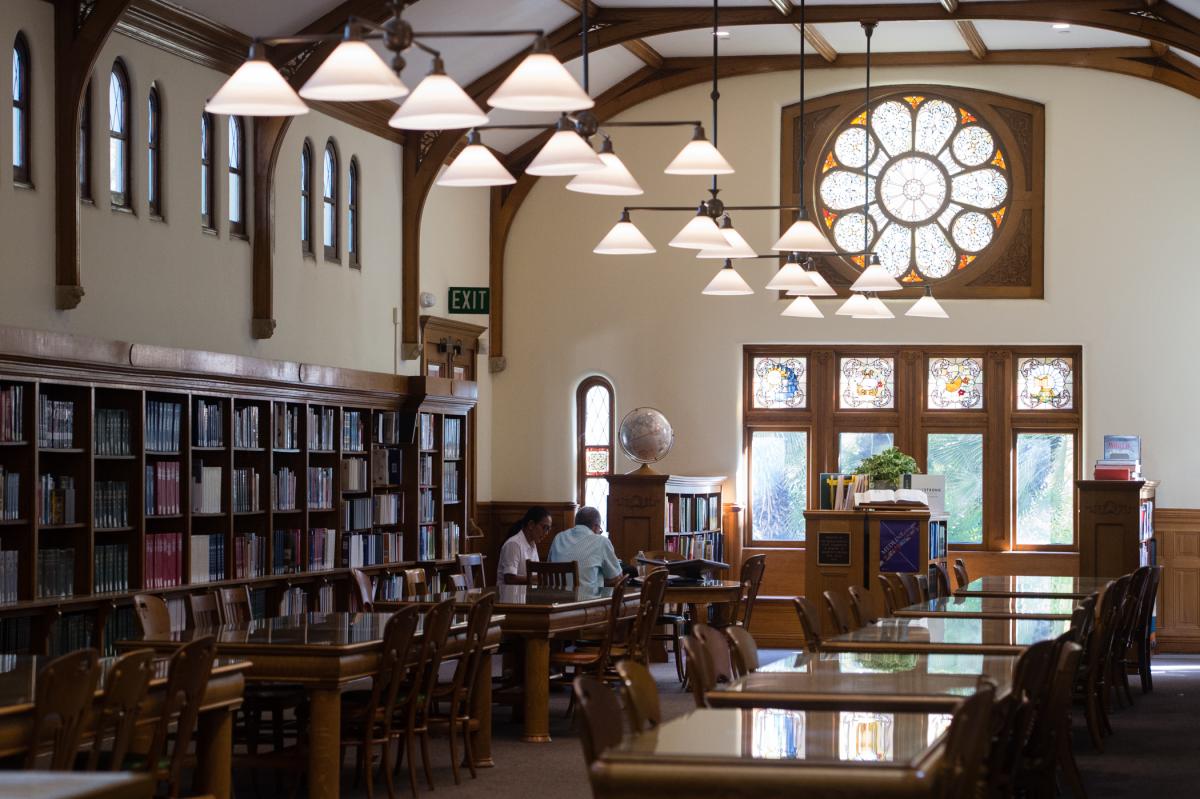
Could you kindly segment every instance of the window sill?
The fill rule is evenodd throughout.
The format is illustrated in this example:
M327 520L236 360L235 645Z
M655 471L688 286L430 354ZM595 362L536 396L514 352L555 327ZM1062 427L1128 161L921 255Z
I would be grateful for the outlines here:
M249 238L248 234L244 233L236 232L231 232L229 236L231 240L239 240L249 242Z
M17 179L15 179L13 183L14 187L19 189L28 190L34 190L35 186L31 182Z
M202 224L201 230L202 234L215 237L219 237L219 231L215 228L203 225Z
M136 212L129 206L124 206L114 205L110 207L112 212L118 214L123 214L135 217L137 216Z
M88 206L95 207L96 204L93 198L89 197L80 197L79 200L80 204Z
M302 260L306 261L310 261L315 263L317 259L314 253L310 251L306 251L302 250Z
M148 217L149 220L161 223L165 223L166 221L165 217L160 214L150 214Z
M324 262L337 265L338 266L342 266L343 264L340 258L335 258L328 256L324 256Z

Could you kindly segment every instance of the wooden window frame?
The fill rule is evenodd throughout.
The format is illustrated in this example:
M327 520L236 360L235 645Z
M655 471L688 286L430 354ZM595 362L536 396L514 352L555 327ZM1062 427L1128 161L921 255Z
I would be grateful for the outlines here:
M217 235L217 203L215 177L215 117L206 111L201 114L201 187L200 207L202 231ZM204 201L206 195L208 201L206 209Z
M581 508L585 503L585 488L588 477L586 467L586 453L588 449L607 449L609 457L609 475L614 472L616 424L615 390L610 380L600 375L591 375L580 382L577 388L575 400L576 406L576 501ZM609 397L609 440L607 446L586 444L586 398L589 391L595 387L605 388Z
M243 117L231 115L228 119L227 128L227 186L233 176L237 176L238 191L229 193L229 230L231 238L248 239L248 231L246 215L247 174L246 165L246 129ZM234 221L233 216L235 209L239 218ZM236 137L237 147L233 147ZM234 157L236 151L236 163Z
M164 118L161 92L157 83L151 85L147 97L147 168L149 173L147 177L147 205L150 218L159 221L164 221L163 183L162 176L162 127Z
M92 166L92 82L90 78L85 86L81 105L77 144L79 161L78 185L79 201L88 204L94 204Z
M806 468L808 476L806 488L806 496L811 504L814 490L819 491L819 474L815 479L813 475L814 458L813 449L815 438L812 424L803 422L790 422L778 424L761 422L744 426L745 456L745 466L747 482L746 523L744 529L742 547L758 550L781 549L804 549L807 539L807 530L803 540L775 540L754 538L754 531L752 515L753 497L750 490L753 485L753 434L759 432L804 432L807 437L807 459Z
M19 150L19 163L13 163L13 180L15 185L26 188L32 188L31 93L31 54L27 39L22 31L17 33L14 39L12 68L16 70L19 62L20 66L19 97L14 95L12 99L12 112L15 116L19 111L21 120L20 128L21 142Z
M129 72L120 58L114 60L110 73L109 90L109 107L108 138L110 142L109 152L111 153L111 141L115 139L123 142L125 156L121 175L124 187L124 192L116 192L111 189L113 170L110 154L109 175L110 201L112 210L125 213L133 213L132 146L133 136L132 111L130 99L132 94L132 83ZM113 130L111 109L112 101L112 80L114 76L122 88L123 102L119 112L123 117L123 131L119 132Z
M349 267L361 270L361 249L360 188L361 173L356 155L352 155L348 166L347 241Z
M301 226L301 254L310 258L315 257L313 241L313 153L311 139L305 138L301 150L301 173L300 204L302 225Z
M329 138L323 151L322 162L322 226L323 234L322 243L324 261L341 265L340 250L340 211L339 207L340 185L340 161L335 139ZM332 213L328 216L332 221L331 244L325 244L324 236L326 215L325 205L332 205ZM325 159L332 157L332 181L326 181Z
M984 437L984 536L981 544L952 544L954 550L1078 552L1077 522L1071 545L1018 545L1016 526L1015 437L1018 432L1059 432L1075 436L1075 479L1082 477L1083 385L1083 352L1080 346L907 345L743 345L743 452L747 466L747 504L742 546L749 548L804 548L805 542L774 542L753 540L751 446L753 433L760 430L809 430L808 494L810 506L818 505L820 473L837 471L839 432L893 431L895 445L915 458L923 470L927 461L927 435L931 433L982 433ZM1018 358L1056 356L1072 358L1074 402L1071 410L1017 410L1016 366ZM838 391L840 357L893 356L895 365L895 408L882 410L840 409ZM927 409L929 361L930 357L982 357L984 369L984 398L981 410ZM766 409L753 407L753 362L756 357L803 357L807 359L806 409Z

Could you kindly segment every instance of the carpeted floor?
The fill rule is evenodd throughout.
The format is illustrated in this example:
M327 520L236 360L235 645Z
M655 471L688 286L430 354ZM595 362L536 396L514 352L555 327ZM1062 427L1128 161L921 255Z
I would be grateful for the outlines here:
M1155 659L1155 691L1143 696L1134 681L1135 706L1113 712L1114 735L1106 740L1106 752L1095 753L1082 723L1082 711L1076 712L1074 744L1089 799L1161 799L1200 796L1200 656L1163 655ZM496 768L480 770L478 779L471 779L464 769L462 785L454 787L446 741L436 738L433 743L436 794L431 794L421 780L421 795L440 795L448 799L502 799L532 795L545 799L572 799L590 796L578 736L564 714L568 700L565 692L552 695L551 744L528 744L520 741L520 725L512 723L508 711L497 706L492 747ZM681 691L671 663L654 666L665 717L679 716L694 707L690 695ZM284 797L290 794L265 788L259 793L239 779L239 797ZM346 766L342 796L360 799L366 791L352 786L352 768ZM406 774L401 775L396 785L398 799L410 796ZM786 654L781 651L762 652L764 663ZM387 797L383 785L377 785L375 797Z

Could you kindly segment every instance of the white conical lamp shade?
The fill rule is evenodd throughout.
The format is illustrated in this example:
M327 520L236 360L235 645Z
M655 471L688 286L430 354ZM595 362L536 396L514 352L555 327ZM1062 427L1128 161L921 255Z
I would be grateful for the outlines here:
M565 186L567 190L588 194L615 196L627 196L640 195L645 192L621 160L612 150L611 142L606 138L598 156L603 164L603 168L578 174Z
M475 127L487 122L487 115L466 93L459 85L442 70L440 59L435 59L433 71L422 80L388 121L390 127L408 130L450 130Z
M564 129L561 122L559 128L541 149L525 170L526 174L542 176L565 176L605 169L606 165L584 139L572 129Z
M818 227L812 222L801 217L795 221L784 233L771 249L777 251L810 252L834 252L835 248L821 233Z
M534 53L527 56L488 99L488 104L496 108L536 112L568 112L591 108L596 104L556 57L547 52Z
M944 319L948 318L948 314L933 296L928 286L926 295L919 298L915 304L906 311L905 316L927 318L940 318Z
M902 285L881 266L877 256L872 256L867 267L851 286L851 290L857 292L879 292L896 291L902 289Z
M813 285L809 274L793 256L789 256L787 263L775 273L766 286L766 290L778 290L783 291L812 289Z
M702 207L696 216L692 218L668 244L672 247L702 250L710 249L729 250L729 243L711 217L706 214Z
M811 263L807 269L807 274L811 284L809 287L797 289L789 289L786 294L793 296L828 297L836 296L837 293L820 273L815 268L811 268Z
M408 94L409 90L394 72L366 42L359 40L347 40L340 43L298 92L302 98L320 101L369 101L399 98Z
M506 169L489 149L481 144L478 134L473 131L468 137L468 144L456 157L436 181L437 185L449 187L479 187L509 185L516 183L515 177Z
M749 295L754 293L752 289L733 267L731 261L726 260L724 267L718 272L705 288L702 293L706 295L717 296L730 296Z
M823 318L823 314L815 304L811 298L807 296L799 296L787 306L781 315L786 317L807 318Z
M860 312L852 314L852 318L859 319L891 319L895 316L882 300L877 297L873 296L868 298L866 307Z
M869 300L864 294L852 293L848 299L836 310L835 315L844 316L852 316L866 312L870 305Z
M274 66L264 59L253 57L242 64L227 80L205 105L205 112L237 116L294 116L308 113L309 109Z
M592 251L597 254L621 255L651 254L657 251L652 244L631 221L628 212L624 212L618 222Z
M707 139L702 128L697 126L692 140L688 142L664 170L665 174L682 175L709 175L730 174L734 172L733 167Z
M719 229L728 246L724 248L703 249L698 252L697 258L706 259L726 258L733 259L756 258L758 253L732 225L727 226L723 224Z

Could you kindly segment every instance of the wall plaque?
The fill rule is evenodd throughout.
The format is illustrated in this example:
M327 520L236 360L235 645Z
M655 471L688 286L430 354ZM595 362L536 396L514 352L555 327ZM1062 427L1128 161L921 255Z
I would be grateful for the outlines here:
M817 535L818 565L839 565L846 566L850 565L850 542L851 534L846 532L819 532Z

